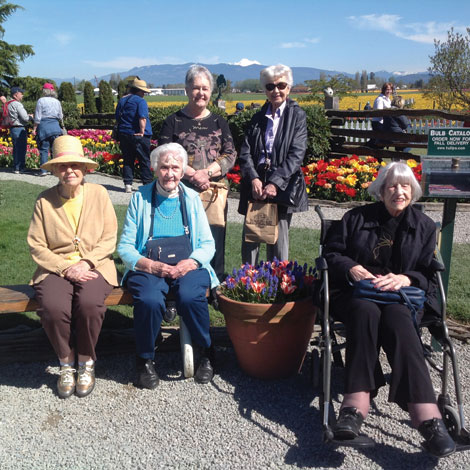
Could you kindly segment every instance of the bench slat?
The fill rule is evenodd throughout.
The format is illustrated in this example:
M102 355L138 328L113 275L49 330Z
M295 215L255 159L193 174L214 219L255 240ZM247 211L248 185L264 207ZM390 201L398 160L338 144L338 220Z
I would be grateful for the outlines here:
M14 313L34 311L37 309L38 305L35 299L35 292L33 287L28 285L12 285L10 286L0 286L0 313ZM122 305L128 305L132 304L132 296L127 290L120 287L115 287L111 293L110 293L105 302L107 306Z

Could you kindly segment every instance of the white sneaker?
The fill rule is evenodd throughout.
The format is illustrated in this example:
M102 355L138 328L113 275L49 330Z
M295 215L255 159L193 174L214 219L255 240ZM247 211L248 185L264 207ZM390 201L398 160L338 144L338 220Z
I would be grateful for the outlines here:
M132 193L132 185L126 184L125 187L125 192L128 193Z

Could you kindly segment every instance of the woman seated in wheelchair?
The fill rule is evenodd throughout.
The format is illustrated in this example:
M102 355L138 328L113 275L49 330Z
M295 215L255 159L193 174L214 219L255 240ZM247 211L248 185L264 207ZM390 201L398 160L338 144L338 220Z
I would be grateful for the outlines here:
M156 181L141 187L133 196L129 204L122 234L118 248L118 252L126 267L123 281L134 298L134 326L136 338L136 386L149 389L157 388L159 381L154 362L155 345L165 310L165 299L171 288L174 293L177 311L189 329L192 339L201 348L200 361L195 374L195 382L206 384L213 378L213 350L209 333L209 316L206 291L219 285L210 263L215 251L215 245L199 194L180 183L188 162L187 152L178 143L169 143L156 148L151 155L151 167L155 170Z
M429 301L437 301L432 281L433 273L430 269L436 242L434 221L411 205L422 196L422 191L411 169L405 163L393 162L382 168L368 191L378 202L349 210L327 236L324 252L329 267L331 286L331 313L334 318L345 323L347 336L345 392L334 434L336 440L350 440L358 437L360 428L369 411L370 401L385 382L379 360L379 348L384 349L392 370L390 382L389 401L394 402L410 414L412 424L425 439L424 446L430 453L442 457L453 453L456 445L448 433L437 405L434 390L424 357L422 345L409 308L402 304L379 304L371 301L353 297L353 283L370 278L377 289L395 291L410 285L424 289Z

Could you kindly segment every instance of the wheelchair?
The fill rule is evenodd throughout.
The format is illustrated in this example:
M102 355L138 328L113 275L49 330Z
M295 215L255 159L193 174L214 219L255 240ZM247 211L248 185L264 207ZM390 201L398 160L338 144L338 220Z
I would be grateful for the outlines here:
M375 444L373 440L363 434L349 441L335 440L333 430L336 423L336 416L331 398L332 366L343 367L342 350L346 348L345 328L343 324L330 317L330 297L328 271L328 266L322 252L328 232L339 221L325 218L321 208L318 204L315 208L321 222L319 255L315 263L318 287L314 295L318 310L317 318L320 323L319 335L312 341L312 375L314 386L318 391L324 442L336 445L358 447L371 447ZM425 312L419 327L421 333L426 328L429 332L426 341L422 333L423 351L428 367L438 373L441 381L441 387L437 403L447 430L456 443L457 451L470 449L470 434L466 427L462 399L457 358L455 348L450 338L446 320L446 297L441 275L445 269L437 246L433 267L436 277L440 299L440 312ZM454 392L457 408L452 404L449 392L449 372L453 374ZM418 203L414 205L418 208L423 209Z

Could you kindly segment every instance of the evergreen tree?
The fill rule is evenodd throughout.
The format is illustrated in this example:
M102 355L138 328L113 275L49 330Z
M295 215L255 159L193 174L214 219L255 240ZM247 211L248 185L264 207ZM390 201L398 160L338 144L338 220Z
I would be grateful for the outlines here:
M101 80L99 84L99 106L98 111L101 113L110 113L114 112L114 99L110 85L105 80Z
M20 6L15 4L6 3L6 0L0 0L0 83L3 89L8 88L13 85L12 81L14 77L17 77L19 70L18 62L22 62L28 57L35 54L31 45L16 45L10 44L3 40L5 29L2 25L7 19L11 15L19 9L24 9Z
M84 88L84 108L85 114L95 114L97 113L96 102L95 103L94 89L93 85L88 81L86 81Z
M121 80L118 85L117 89L118 95L118 100L122 98L127 92L127 81L125 80Z
M68 102L77 104L76 103L76 95L72 83L68 82L62 82L59 88L58 95L59 100L62 102Z
M363 70L361 76L360 82L361 92L367 92L367 88L368 80L367 71L365 70Z

